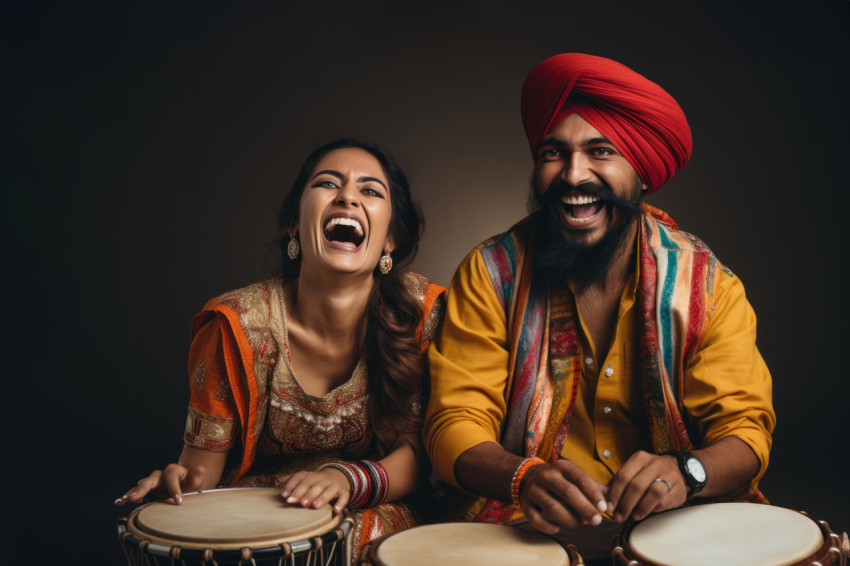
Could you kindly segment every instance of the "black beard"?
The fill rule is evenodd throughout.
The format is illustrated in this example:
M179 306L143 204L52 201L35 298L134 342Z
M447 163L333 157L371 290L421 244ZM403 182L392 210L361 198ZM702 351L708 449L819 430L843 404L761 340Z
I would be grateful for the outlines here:
M530 205L534 213L536 227L532 255L532 272L535 279L542 280L549 286L562 286L571 278L579 290L599 280L616 258L625 252L628 245L626 237L636 220L643 212L640 206L641 185L638 178L631 198L622 198L615 195L610 188L602 184L586 183L573 187L558 179L542 195L536 185L532 178L532 197ZM560 197L574 191L590 196L599 197L613 221L611 226L600 240L593 244L586 244L582 238L568 239L564 237L559 218L563 205Z

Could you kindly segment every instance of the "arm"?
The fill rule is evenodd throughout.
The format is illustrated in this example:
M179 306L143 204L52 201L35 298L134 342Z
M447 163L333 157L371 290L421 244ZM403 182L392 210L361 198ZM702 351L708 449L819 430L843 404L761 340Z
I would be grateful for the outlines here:
M735 438L750 448L751 455L757 459L757 468L742 484L732 480L736 485L727 490L711 494L737 498L752 496L758 492L758 482L767 468L776 418L772 403L772 382L770 374L756 346L756 316L746 298L742 282L737 278L718 270L719 283L713 316L708 323L704 340L685 373L685 411L694 430L698 430L703 440L701 448L713 446L725 438ZM722 473L732 462L720 465Z
M507 379L509 358L505 317L480 253L476 249L463 260L453 279L446 304L446 315L439 334L429 349L428 358L431 381L431 392L423 426L424 445L435 470L443 480L459 488L459 483L455 475L455 462L464 451L485 442L498 443L499 429L506 412L504 394ZM474 482L468 484L468 488L476 490Z
M775 416L772 408L770 375L755 345L756 331L755 315L745 297L743 287L737 278L718 270L719 282L714 311L699 349L685 372L685 409L691 425L703 437L703 448L691 451L703 463L707 473L707 482L699 497L744 497L757 493L757 483L766 468ZM612 480L609 500L615 507L614 520L639 519L653 512L680 506L686 500L687 488L675 457L638 452L625 463ZM667 482L655 481L657 477Z
M177 463L168 464L163 470L155 470L114 502L119 506L128 501L138 503L150 492L173 497L176 503L181 503L183 492L215 488L221 478L234 435L238 427L237 411L232 395L229 390L226 365L224 359L222 345L221 323L218 317L213 317L194 334L189 355L190 396L189 417L184 435L184 447Z

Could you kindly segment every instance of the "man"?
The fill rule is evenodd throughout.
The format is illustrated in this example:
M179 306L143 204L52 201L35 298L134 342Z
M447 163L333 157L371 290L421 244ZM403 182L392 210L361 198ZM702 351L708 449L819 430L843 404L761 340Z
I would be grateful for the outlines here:
M681 108L663 88L616 62L574 52L546 59L529 73L522 91L522 118L535 164L530 215L510 230L479 245L461 264L452 282L442 332L429 351L432 391L424 428L425 444L436 471L446 482L477 496L458 513L463 519L502 522L526 522L540 531L570 539L571 529L582 528L577 546L585 558L608 554L610 537L626 519L639 520L654 512L679 507L691 498L763 499L756 485L766 469L774 424L770 375L755 345L755 317L740 282L699 239L680 231L668 215L641 202L643 196L657 190L688 162L692 146L690 129Z

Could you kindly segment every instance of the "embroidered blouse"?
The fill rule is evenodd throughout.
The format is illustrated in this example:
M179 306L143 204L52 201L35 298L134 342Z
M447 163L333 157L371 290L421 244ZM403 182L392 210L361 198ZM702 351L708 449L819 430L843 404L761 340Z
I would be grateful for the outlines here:
M301 469L313 469L330 460L363 458L369 453L372 436L366 407L368 402L366 362L362 359L354 369L350 378L320 398L309 394L299 386L289 355L286 315L282 281L276 278L223 295L209 302L197 317L189 359L191 394L184 438L187 445L214 451L227 451L241 443L243 465L227 474L225 483L237 482L250 467L252 476L287 475ZM442 316L444 289L415 274L407 274L408 287L422 302L424 315L418 330L424 351L436 331Z

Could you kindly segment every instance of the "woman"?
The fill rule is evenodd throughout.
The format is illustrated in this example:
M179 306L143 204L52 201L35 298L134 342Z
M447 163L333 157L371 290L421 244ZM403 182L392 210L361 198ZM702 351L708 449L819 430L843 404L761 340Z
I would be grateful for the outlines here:
M191 397L182 453L177 463L153 472L115 502L140 502L151 489L168 494L179 504L184 492L223 486L280 486L286 502L319 508L330 501L336 514L347 506L362 509L356 514L355 552L368 540L415 523L409 506L394 502L413 493L424 478L419 435L426 392L423 354L441 319L445 289L400 268L414 258L422 230L422 214L412 199L406 177L387 154L372 145L346 138L320 147L308 157L279 211L283 264L281 276L212 299L195 318L189 364Z

